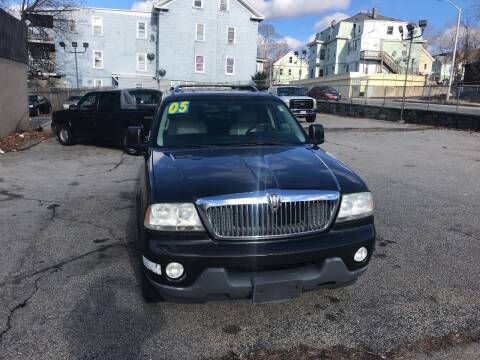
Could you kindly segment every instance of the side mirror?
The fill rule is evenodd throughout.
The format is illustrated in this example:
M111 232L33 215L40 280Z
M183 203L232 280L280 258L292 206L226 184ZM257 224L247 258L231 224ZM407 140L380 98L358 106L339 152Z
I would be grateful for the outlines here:
M314 124L309 126L309 136L313 144L316 145L323 144L325 141L325 134L323 125L318 124Z
M72 103L69 107L70 112L71 111L73 111L77 110L77 105L73 104Z
M140 155L143 151L147 149L147 145L144 141L144 136L142 127L137 126L133 126L128 128L125 135L124 142L124 150L127 154L132 155Z

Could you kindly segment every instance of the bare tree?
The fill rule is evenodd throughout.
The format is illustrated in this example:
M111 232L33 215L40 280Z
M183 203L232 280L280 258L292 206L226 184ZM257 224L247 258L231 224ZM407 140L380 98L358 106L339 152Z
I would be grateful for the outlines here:
M58 38L68 38L69 33L73 32L72 25L72 13L77 10L81 0L0 0L0 6L24 22L28 29L28 35L27 46L29 57L29 79L39 78L44 79L46 75L54 73L57 68L55 57L55 49L54 40Z

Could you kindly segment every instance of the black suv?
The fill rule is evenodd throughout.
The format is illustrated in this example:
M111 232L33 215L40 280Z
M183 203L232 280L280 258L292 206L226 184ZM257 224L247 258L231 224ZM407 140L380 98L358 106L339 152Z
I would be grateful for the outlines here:
M366 185L353 171L318 147L324 140L323 126L316 124L310 125L308 135L282 100L272 95L251 91L223 91L175 92L161 103L149 133L145 134L141 127L130 127L127 133L127 146L145 157L137 199L138 244L143 262L142 281L143 295L147 303L162 300L197 302L221 299L252 299L256 303L282 301L300 296L303 291L344 286L353 283L366 271L375 243L372 197Z

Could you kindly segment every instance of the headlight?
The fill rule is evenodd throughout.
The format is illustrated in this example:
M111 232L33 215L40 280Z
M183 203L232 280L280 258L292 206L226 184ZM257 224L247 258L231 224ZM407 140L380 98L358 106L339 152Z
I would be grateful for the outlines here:
M33 108L33 104L31 104L30 103L29 108Z
M353 220L370 216L373 214L373 201L371 193L366 192L364 193L359 193L344 195L342 199L340 210L337 218L337 222L343 222Z
M204 229L194 204L156 204L149 206L146 212L144 223L145 227L152 230L163 231L203 231Z

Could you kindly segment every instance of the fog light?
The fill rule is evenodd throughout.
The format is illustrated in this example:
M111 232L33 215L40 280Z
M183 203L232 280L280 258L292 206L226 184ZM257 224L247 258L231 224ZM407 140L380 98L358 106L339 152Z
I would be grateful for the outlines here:
M365 247L361 247L355 254L354 256L354 260L357 262L362 262L366 259L368 255L368 251Z
M172 279L179 279L184 273L184 269L182 265L178 263L169 263L166 267L165 271L167 276Z
M146 268L154 273L158 275L161 275L162 273L161 269L161 265L152 262L145 257L143 255L143 263Z

